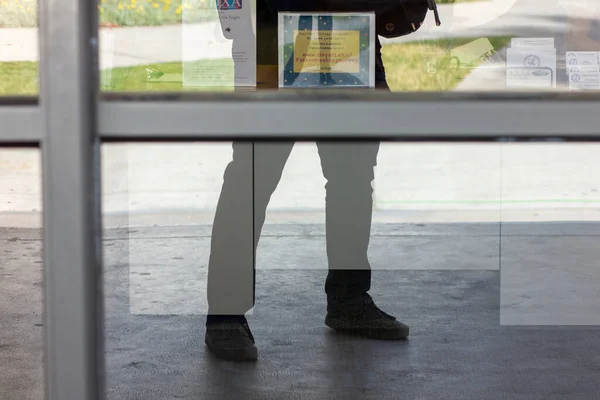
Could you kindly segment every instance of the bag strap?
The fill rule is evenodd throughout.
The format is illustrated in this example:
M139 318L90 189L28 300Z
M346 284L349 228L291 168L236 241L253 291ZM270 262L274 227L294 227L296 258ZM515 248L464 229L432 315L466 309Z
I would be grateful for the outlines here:
M428 6L428 8L434 12L434 16L436 24L437 27L438 25L438 28L441 24L437 7L436 0L427 0Z

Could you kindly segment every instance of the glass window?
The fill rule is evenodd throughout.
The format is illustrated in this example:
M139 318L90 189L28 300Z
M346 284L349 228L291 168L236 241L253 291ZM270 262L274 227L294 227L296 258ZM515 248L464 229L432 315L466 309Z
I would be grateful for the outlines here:
M400 391L411 398L503 398L509 389L512 397L527 397L534 392L547 397L559 392L579 398L592 398L596 392L599 309L596 241L600 217L599 179L596 175L598 146L586 144L494 144L301 143L218 144L113 144L104 146L106 349L109 399L220 398L397 398ZM241 320L221 319L243 309L259 356L256 363L228 363L231 354L218 349L234 336L250 347L247 330L225 330L225 323L243 327ZM358 315L370 321L383 318L385 329L362 330L360 335L334 333L344 315ZM409 326L409 341L376 341L373 332L396 332L397 321ZM207 309L215 318L211 335L205 326ZM563 373L566 366L577 372L577 383ZM252 275L253 245L257 245L256 274Z
M503 225L502 232L501 263L500 323L509 326L563 325L568 326L599 326L600 319L599 295L597 285L600 275L597 260L596 236L600 233L600 178L597 173L587 173L596 170L597 159L594 155L599 146L587 144L512 144L503 146L502 191L503 204L502 215Z
M102 149L104 250L105 327L107 382L107 399L130 399L130 393L154 399L163 398L165 391L170 393L167 397L184 396L189 388L185 382L198 372L196 368L207 307L207 279L212 227L225 169L232 156L232 143L162 144L105 144ZM235 222L243 245L234 251L247 265L252 276L251 197L242 202L242 219ZM174 374L169 386L156 393L151 383L162 379L163 373ZM251 188L251 170L246 170L246 188ZM184 359L172 364L172 356L187 353ZM241 198L252 193L238 187L243 193L233 192ZM173 337L180 337L182 341L170 342ZM229 232L221 233L220 237L228 238ZM250 149L251 145L245 144L244 151Z
M41 225L41 193L40 155L38 150L16 148L0 149L0 327L0 394L0 398L33 400L44 398L43 349L43 279Z
M329 0L326 9L337 11L332 15L323 14L323 2L256 0L102 0L100 4L102 89L106 91L135 91L228 90L245 88L271 89L286 86L284 75L295 82L291 87L316 86L361 86L356 80L364 71L373 74L374 86L397 92L478 91L586 91L599 89L600 11L598 0L552 1L541 7L534 0L437 0L436 12L427 9L427 0L416 4L408 13L392 7L372 10L376 16L375 21L345 23L339 13L356 12L351 3ZM277 20L280 12L300 12L301 17L291 20ZM350 32L362 32L367 38L360 42ZM294 33L303 30L311 33L298 36ZM436 14L441 24L437 27Z
M39 92L38 81L38 62L39 58L38 39L38 0L0 0L0 96L19 96L24 95L28 96L35 95Z

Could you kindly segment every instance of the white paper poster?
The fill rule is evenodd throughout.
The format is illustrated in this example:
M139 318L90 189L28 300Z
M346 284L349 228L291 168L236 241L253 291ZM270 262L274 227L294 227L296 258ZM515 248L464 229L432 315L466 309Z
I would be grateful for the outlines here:
M209 4L205 9L198 9L198 1L184 0L183 5L185 22L182 26L182 37L183 87L256 87L256 53L254 0L208 0L205 4Z

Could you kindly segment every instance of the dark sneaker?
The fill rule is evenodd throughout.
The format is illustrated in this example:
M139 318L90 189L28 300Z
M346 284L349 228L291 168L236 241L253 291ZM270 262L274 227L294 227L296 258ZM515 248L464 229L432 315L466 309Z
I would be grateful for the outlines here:
M216 322L207 324L206 329L205 342L209 350L217 357L224 360L233 361L252 361L257 360L258 354L255 341L247 322L231 321L225 322Z
M373 339L386 340L401 340L406 339L409 335L409 327L406 325L396 320L396 318L384 312L377 307L369 295L365 294L355 299L337 302L329 305L325 323L329 327L339 332L353 334Z

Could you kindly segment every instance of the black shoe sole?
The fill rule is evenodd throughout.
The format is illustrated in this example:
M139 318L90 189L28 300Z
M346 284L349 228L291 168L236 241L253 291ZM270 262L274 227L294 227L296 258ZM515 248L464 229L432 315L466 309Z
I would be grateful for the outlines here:
M256 347L236 348L225 348L213 346L207 338L205 338L205 343L207 347L213 355L220 359L228 361L256 361L258 358L258 352Z
M371 339L380 340L406 340L409 335L409 327L394 329L376 329L370 328L366 329L362 328L348 328L343 326L340 321L332 318L326 317L325 321L325 325L339 333Z

